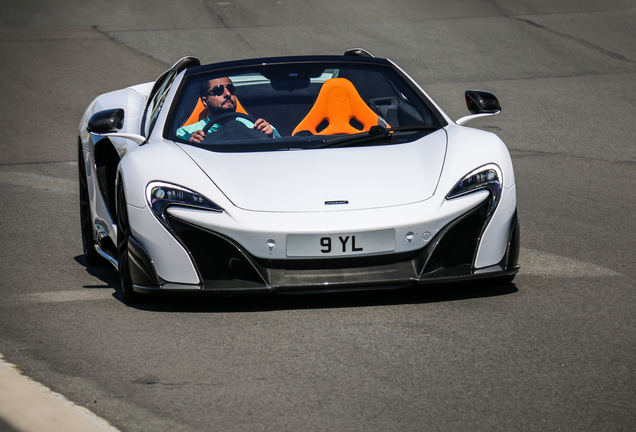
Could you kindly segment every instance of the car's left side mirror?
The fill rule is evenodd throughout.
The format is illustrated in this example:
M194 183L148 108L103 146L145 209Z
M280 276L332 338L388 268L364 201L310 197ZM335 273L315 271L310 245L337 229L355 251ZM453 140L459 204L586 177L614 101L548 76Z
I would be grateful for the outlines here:
M474 90L469 90L465 92L465 98L468 110L471 112L471 115L463 117L456 121L457 125L462 125L473 119L485 116L498 114L501 110L500 104L496 96L490 92Z
M123 127L124 114L124 110L120 108L112 109L100 111L91 116L86 129L90 132L99 134L113 132Z

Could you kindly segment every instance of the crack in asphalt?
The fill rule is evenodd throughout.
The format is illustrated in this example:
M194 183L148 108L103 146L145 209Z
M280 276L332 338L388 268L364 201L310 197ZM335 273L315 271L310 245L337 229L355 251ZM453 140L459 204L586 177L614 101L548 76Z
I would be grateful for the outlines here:
M534 150L514 147L508 144L508 148L513 159L519 157L529 157L536 156L549 157L553 156L599 162L623 165L630 167L636 165L636 160L626 159L614 159L602 158L584 155L569 154L564 152L541 150Z
M256 52L256 48L246 39L238 32L234 30L234 28L229 26L221 12L217 12L214 7L210 5L210 1L205 1L205 7L210 13L214 18L215 16L224 28L232 32L236 37L239 40L245 44L254 52ZM223 6L227 8L231 3L228 2L217 2L216 5L219 6Z
M592 43L584 39L564 33L555 30L526 18L512 17L514 19L540 29L544 30L560 37L574 41L586 47L601 53L615 59L630 63L636 63L636 61L628 58L623 55L606 49L598 45Z

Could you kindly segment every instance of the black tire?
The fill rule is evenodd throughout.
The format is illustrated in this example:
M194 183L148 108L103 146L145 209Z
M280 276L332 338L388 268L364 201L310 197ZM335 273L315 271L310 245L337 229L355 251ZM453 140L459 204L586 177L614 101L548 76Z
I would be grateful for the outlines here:
M125 194L121 185L118 187L117 200L117 220L118 224L117 231L117 240L118 260L120 287L122 297L125 303L130 304L139 303L142 296L134 291L130 270L130 265L128 253L128 240L130 232L128 220Z
M78 166L79 188L80 219L81 229L81 233L83 248L83 254L88 265L91 266L98 266L103 265L107 262L99 255L94 246L95 242L93 231L92 215L89 198L87 178L83 155L83 149L81 143L78 146Z

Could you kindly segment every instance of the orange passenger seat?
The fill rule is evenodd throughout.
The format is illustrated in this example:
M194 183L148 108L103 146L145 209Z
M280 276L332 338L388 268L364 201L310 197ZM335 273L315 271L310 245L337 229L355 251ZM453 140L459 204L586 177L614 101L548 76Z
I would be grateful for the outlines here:
M374 111L370 109L358 93L354 85L348 80L344 78L333 78L324 82L314 104L307 115L296 127L292 133L294 135L302 131L308 131L315 135L352 134L367 131L373 126L380 124L380 118Z

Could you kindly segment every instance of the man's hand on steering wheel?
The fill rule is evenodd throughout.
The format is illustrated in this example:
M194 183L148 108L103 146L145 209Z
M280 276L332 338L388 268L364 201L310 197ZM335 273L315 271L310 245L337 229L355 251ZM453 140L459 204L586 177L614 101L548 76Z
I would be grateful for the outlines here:
M258 131L263 133L271 138L273 135L274 131L271 125L265 120L261 118L259 118L254 124L254 129Z
M190 143L194 143L199 144L203 143L203 141L206 135L202 130L201 130L194 132L191 136L189 140Z
M191 136L189 141L192 143L202 143L211 127L222 119L233 118L245 118L254 123L253 129L262 133L271 138L274 132L272 126L265 120L261 118L257 119L250 115L237 112L225 112L211 119L203 129L203 130L194 132Z

